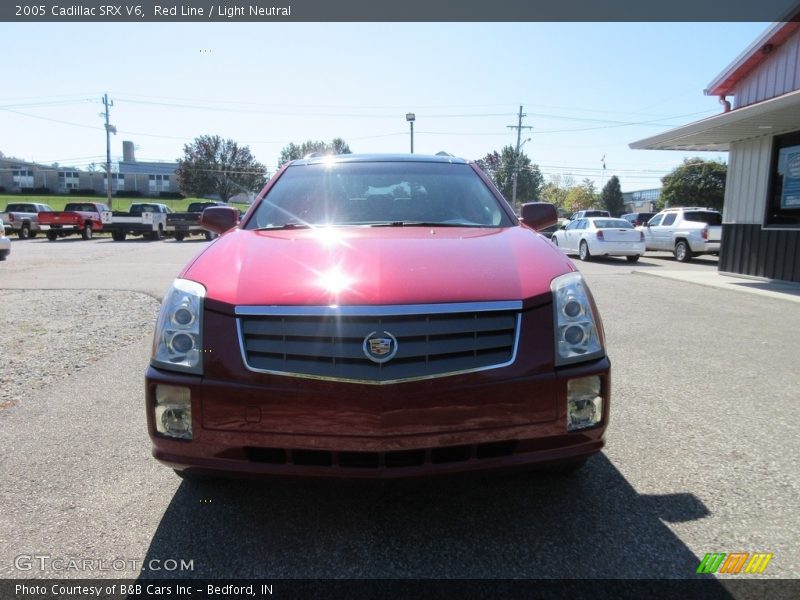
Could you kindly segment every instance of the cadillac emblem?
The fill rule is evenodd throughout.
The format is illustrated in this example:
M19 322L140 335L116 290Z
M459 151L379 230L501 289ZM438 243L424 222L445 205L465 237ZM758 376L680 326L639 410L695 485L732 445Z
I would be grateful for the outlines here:
M392 359L395 355L398 349L398 344L396 339L391 333L384 331L379 335L377 331L373 331L364 338L363 347L364 353L369 360L379 364L384 363Z

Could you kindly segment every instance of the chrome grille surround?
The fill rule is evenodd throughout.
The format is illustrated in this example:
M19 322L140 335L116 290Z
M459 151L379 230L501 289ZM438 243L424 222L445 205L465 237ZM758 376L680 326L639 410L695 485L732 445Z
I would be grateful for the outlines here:
M240 349L244 365L249 371L285 376L375 385L424 380L504 367L513 364L516 358L520 332L522 301L497 301L489 302L379 306L238 306L235 310ZM397 339L397 355L389 362L377 364L364 355L362 348L366 336L376 331L385 331Z

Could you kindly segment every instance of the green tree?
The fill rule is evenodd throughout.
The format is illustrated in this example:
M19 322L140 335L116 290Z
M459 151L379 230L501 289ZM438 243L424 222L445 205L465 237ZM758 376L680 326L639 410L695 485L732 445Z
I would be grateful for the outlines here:
M199 196L218 194L223 201L227 202L230 197L242 191L256 192L263 186L266 176L266 167L255 160L247 146L240 146L233 140L223 139L219 136L204 135L197 138L190 144L184 145L184 157L178 160L178 166L176 173L181 190L185 195Z
M516 150L510 145L503 148L501 152L493 151L475 162L494 183L506 199L511 202L513 194L513 180L515 161L517 166L517 200L518 204L526 202L540 200L542 189L544 185L544 180L538 165L531 163L530 159L521 151L516 162Z
M541 188L540 196L541 200L553 204L559 211L559 215L567 212L565 205L565 201L570 189L574 186L574 179L570 176L554 175L550 177L550 181Z
M580 184L572 187L568 192L564 201L565 208L571 212L588 209L597 203L597 195L594 188L594 182L586 177Z
M283 148L280 155L278 163L280 165L291 160L299 159L311 153L319 153L324 155L339 154L348 154L352 152L347 143L341 138L334 138L330 143L308 140L299 145L292 142Z
M615 174L609 180L603 188L601 195L601 202L605 209L613 216L619 216L624 210L624 199L621 190L620 183L618 178Z
M723 209L727 165L719 161L702 159L698 157L684 159L682 164L677 167L662 179L662 189L656 208L659 210L665 206L702 206L719 210Z

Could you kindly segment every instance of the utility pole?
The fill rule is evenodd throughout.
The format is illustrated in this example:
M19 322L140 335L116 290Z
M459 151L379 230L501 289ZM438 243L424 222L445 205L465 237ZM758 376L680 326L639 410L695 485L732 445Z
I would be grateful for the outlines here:
M106 143L106 179L107 203L110 210L112 209L112 193L111 168L110 145L110 134L112 133L116 134L116 130L115 126L111 125L109 121L110 116L109 111L110 106L113 106L113 100L109 101L107 92L102 99L105 109L105 111L100 115L105 117Z
M508 128L517 129L517 141L513 167L512 170L512 208L516 206L516 196L519 158L521 143L521 133L522 129L532 130L534 128L530 126L522 126L522 119L527 115L522 112L523 107L520 105L517 125L509 125Z

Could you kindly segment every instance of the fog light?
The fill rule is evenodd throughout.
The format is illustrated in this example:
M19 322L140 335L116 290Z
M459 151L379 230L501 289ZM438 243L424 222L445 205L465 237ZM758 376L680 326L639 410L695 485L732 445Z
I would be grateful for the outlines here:
M154 410L155 424L157 432L163 435L183 439L192 439L191 394L189 388L169 385L156 385L155 392L156 401Z
M591 427L598 424L602 418L602 398L600 394L601 386L601 380L599 376L593 376L569 380L567 394L567 429L571 431Z

